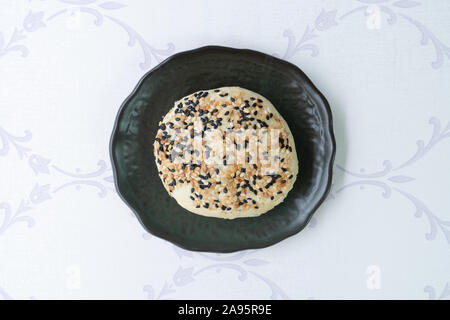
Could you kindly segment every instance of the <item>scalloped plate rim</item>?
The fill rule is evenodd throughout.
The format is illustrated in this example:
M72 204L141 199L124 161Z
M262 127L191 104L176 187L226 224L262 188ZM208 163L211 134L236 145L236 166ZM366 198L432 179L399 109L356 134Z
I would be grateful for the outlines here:
M161 238L185 250L200 252L223 253L231 253L245 250L258 249L269 247L302 231L308 224L314 214L327 197L331 189L333 168L336 152L336 141L333 128L333 118L331 109L327 100L305 73L297 66L285 60L255 50L214 45L210 45L179 52L170 56L148 71L141 77L132 91L122 103L117 112L112 131L109 144L109 151L115 187L119 196L132 211L140 223L146 231L154 236ZM329 157L326 186L320 198L310 212L304 223L295 228L291 232L286 232L270 240L264 241L262 239L258 245L253 245L243 246L238 249L208 250L193 247L172 239L168 233L157 230L146 225L143 221L138 211L125 196L120 184L128 184L127 182L121 181L116 164L117 160L114 151L114 146L119 132L118 127L129 101L135 97L144 81L154 72L158 70L168 62L180 56L192 54L211 49L215 49L255 54L273 59L278 63L284 64L291 68L300 74L322 101L324 105L328 123L326 135L328 133L331 143L331 153Z

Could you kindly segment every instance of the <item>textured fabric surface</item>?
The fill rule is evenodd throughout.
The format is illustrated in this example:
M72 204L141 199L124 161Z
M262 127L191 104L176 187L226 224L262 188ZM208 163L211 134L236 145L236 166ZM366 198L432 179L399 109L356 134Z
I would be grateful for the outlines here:
M33 0L3 0L0 7L0 299L91 298L162 299L242 298L257 299L395 298L446 299L450 298L450 94L450 2L445 0L241 1ZM172 54L206 45L219 45L256 50L282 58L300 67L326 97L332 108L337 147L332 192L302 232L269 248L226 254L190 252L145 233L138 221L114 191L108 147L111 131L120 105L147 71Z

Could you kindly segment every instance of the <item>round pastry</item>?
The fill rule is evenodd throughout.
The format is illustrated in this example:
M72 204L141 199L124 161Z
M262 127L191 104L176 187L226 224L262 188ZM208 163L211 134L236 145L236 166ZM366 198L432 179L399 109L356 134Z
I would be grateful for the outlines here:
M286 122L271 103L267 99L252 91L238 87L223 87L215 89L196 92L175 102L174 106L164 117L160 123L154 144L154 153L159 175L167 191L184 208L196 214L213 217L231 219L239 217L254 217L267 212L283 201L293 186L298 172L298 161L293 137Z

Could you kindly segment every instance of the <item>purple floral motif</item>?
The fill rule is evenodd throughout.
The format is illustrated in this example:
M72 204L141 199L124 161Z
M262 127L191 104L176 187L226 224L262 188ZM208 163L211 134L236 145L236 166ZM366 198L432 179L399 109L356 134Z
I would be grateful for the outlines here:
M429 123L433 126L433 130L432 135L428 142L426 143L422 140L417 140L416 145L417 143L417 150L415 154L410 158L398 166L392 169L395 171L396 170L402 169L413 164L422 158L436 145L440 142L446 139L450 138L450 121L442 130L440 121L433 117L429 119Z
M0 235L4 234L6 230L16 223L21 222L26 223L28 227L32 227L35 223L34 219L30 217L23 214L31 209L27 200L22 200L17 210L13 213L10 205L6 202L0 203Z
M316 37L315 31L325 31L333 27L338 25L338 20L342 21L357 12L361 12L366 16L376 8L380 13L384 13L387 17L387 21L389 25L394 25L400 17L416 27L421 32L422 36L421 45L426 46L431 42L435 50L436 58L431 64L432 68L437 69L442 66L445 58L450 59L450 47L441 42L430 30L417 20L403 13L397 13L396 10L408 10L420 5L419 2L411 0L398 0L388 5L388 0L360 0L358 1L368 5L359 6L348 11L342 14L337 19L337 10L328 10L322 9L320 13L315 20L314 28L307 26L301 39L297 43L293 32L290 30L284 30L284 36L288 38L288 45L283 58L288 59L292 58L298 52L304 50L310 51L313 58L319 54L318 47L308 41Z
M26 130L23 136L15 136L9 133L4 129L0 127L0 156L5 156L9 153L10 147L10 143L15 148L21 160L25 157L30 150L30 148L22 146L20 143L30 142L32 135L29 130Z
M50 190L50 184L42 185L41 187L37 182L31 193L30 194L30 201L34 204L39 204L47 200L51 199Z
M414 178L402 175L396 175L398 176L393 176L387 179L390 181L397 183L404 183L409 182L415 180Z
M334 26L337 26L336 18L337 10L333 10L327 11L323 8L322 10L317 18L316 17L315 24L315 28L319 31L324 31L329 29Z
M247 256L258 250L247 250L229 254L216 254L196 252L192 252L173 246L177 254L180 258L184 257L193 258L196 256L209 260L216 261L196 270L192 267L184 267L180 266L173 276L173 284L166 283L158 296L156 297L152 286L148 285L144 286L144 292L147 292L147 299L157 299L166 294L175 292L174 287L183 287L197 280L202 274L212 270L219 273L225 270L237 272L238 280L243 281L247 280L250 274L264 283L271 289L271 298L274 299L280 298L285 299L289 298L278 285L266 277L254 271L255 268L259 268L268 264L269 262L265 260L257 258L247 258Z
M176 273L175 273L173 277L173 281L176 286L184 286L195 280L193 276L193 267L185 268L184 268L180 266Z
M60 0L62 3L71 5L70 10L78 10L82 13L88 14L94 17L94 24L98 26L102 25L105 17L117 25L128 34L129 38L128 46L132 47L138 44L144 55L144 60L140 65L140 69L149 69L153 58L157 62L161 62L163 58L173 53L175 49L174 43L168 43L166 49L158 49L152 46L137 32L127 24L111 16L103 15L102 10L111 11L121 9L127 5L114 1L107 1L98 3L96 7L91 6L98 0ZM0 35L0 57L12 51L20 51L23 57L27 56L29 52L27 48L21 44L17 44L17 42L26 38L23 32L34 32L46 26L46 23L48 23L57 17L69 12L68 8L58 10L46 18L44 23L44 11L34 12L30 11L23 22L23 26L24 30L19 30L16 28L13 35L6 46L1 32Z
M97 164L99 168L95 171L87 173L81 173L81 169L77 168L75 173L69 172L60 168L55 165L50 166L58 172L68 177L75 178L75 180L66 183L54 189L52 193L56 193L61 190L71 186L75 186L77 190L80 190L81 186L90 186L98 189L98 197L104 198L107 194L108 188L102 183L107 182L112 185L113 180L111 177L111 168L108 168L104 160L100 160ZM109 191L114 191L114 189L110 187Z
M164 49L157 49L153 47L146 42L143 37L128 25L121 21L111 16L104 16L109 19L115 23L128 33L129 39L128 46L133 47L137 43L140 47L143 52L144 56L144 61L140 64L140 68L144 70L148 68L151 64L152 56L158 63L162 61L162 57L168 56L174 53L175 47L173 43L167 43L167 47Z
M183 249L175 245L172 246L179 258L185 257L189 257L189 258L193 257L193 252Z
M415 217L420 218L425 214L428 220L430 226L430 230L425 236L427 240L435 240L437 233L437 226L439 228L446 238L447 241L450 245L450 221L446 221L437 217L437 216L433 214L429 208L420 200L416 197L408 193L397 188L393 189L408 199L416 208Z
M424 292L428 294L428 299L431 300L444 300L449 298L450 296L450 283L448 282L447 282L441 293L437 297L436 289L432 286L427 286L424 288Z
M141 234L143 235L142 236L144 240L149 240L153 238L153 237L150 233L146 232L145 232Z
M23 28L28 32L34 32L41 28L45 27L46 25L43 21L44 15L44 11L36 12L29 11L28 15L26 17L23 22Z
M430 286L426 286L423 290L424 292L428 294L428 299L431 300L445 300L449 298L450 296L450 283L447 282L445 285L444 289L442 289L442 292L437 296L435 287Z
M9 292L6 292L1 286L0 288L0 300L14 300L14 298L7 293ZM33 296L29 297L30 300L34 300L37 299Z
M438 227L450 245L450 222L437 217L423 202L416 197L392 185L389 183L400 184L408 183L415 180L415 179L406 175L398 174L392 175L393 171L403 169L413 164L420 159L432 149L437 143L442 141L447 138L450 138L450 123L442 130L440 120L432 118L428 121L433 127L433 133L427 144L422 140L417 141L418 149L414 155L395 168L389 160L385 160L382 164L384 168L379 171L371 173L366 173L363 167L359 172L353 172L339 165L336 165L337 168L346 174L361 179L347 184L337 189L335 192L331 193L331 198L347 189L357 186L362 190L367 186L379 187L382 191L382 196L386 199L390 199L393 190L409 201L415 206L416 210L415 216L419 218L425 215L428 220L430 227L430 231L424 236L428 240L433 240L436 238Z
M22 200L18 208L13 215L12 210L9 204L4 202L0 204L0 235L4 233L9 227L18 222L23 222L27 223L28 227L32 227L35 223L34 219L28 216L22 214L33 208L29 205L38 205L48 200L52 199L52 194L56 193L61 190L69 186L75 186L78 188L82 185L87 185L95 187L99 190L98 197L105 197L107 193L107 188L102 183L103 180L111 184L112 182L110 174L111 170L106 167L106 162L102 160L98 162L99 169L93 172L87 173L81 173L78 168L76 173L71 173L61 169L56 166L49 166L50 161L42 156L34 154L29 157L29 165L36 174L42 173L51 174L50 168L67 176L73 177L78 179L71 181L60 186L51 191L51 184L40 185L36 183L29 195L28 200ZM99 181L91 180L95 178L102 180ZM112 187L110 191L115 191ZM102 176L106 174L106 178Z
M142 70L150 68L153 58L159 63L166 57L174 53L175 47L173 43L167 43L167 47L164 49L158 49L150 45L138 32L122 21L114 17L108 15L104 15L99 8L105 10L116 10L125 7L125 5L117 2L108 1L98 4L98 7L86 6L94 3L96 1L75 1L65 0L64 3L68 3L81 6L76 7L80 12L92 15L95 19L94 24L98 26L102 25L105 17L117 25L128 34L129 38L128 45L133 48L137 44L142 50L144 57L144 61L139 65ZM66 13L68 9L63 9L48 17L47 21L53 20L56 17Z
M0 288L0 298L3 300L13 300L13 299L1 286Z
M390 25L394 25L397 21L397 16L399 16L417 28L421 32L422 36L421 45L426 46L431 41L435 49L436 59L430 63L433 69L440 68L443 64L445 55L450 60L450 48L444 44L427 28L421 23L415 19L403 13L396 13L391 7L384 5L376 5L379 11L387 15L387 21ZM391 5L397 8L408 9L421 5L419 2L408 0L399 0ZM363 11L366 16L369 6L363 6L354 9L346 13L340 17L340 21L352 14L359 11ZM383 3L387 1L378 1L377 4ZM361 1L367 3L369 2Z
M0 57L5 55L8 53L16 51L20 53L22 57L26 57L29 53L29 52L28 48L21 44L18 44L19 41L25 39L25 36L23 35L23 31L16 28L15 28L13 33L8 43L5 43L5 40L3 35L0 31Z
M288 46L283 56L283 59L291 59L294 55L300 51L309 51L311 57L316 57L319 53L318 46L309 42L318 36L316 31L322 32L327 30L333 27L338 25L336 20L337 10L332 10L328 11L323 8L315 20L314 27L307 25L303 34L298 42L293 32L288 29L284 31L283 35L288 38Z
M37 154L33 154L29 157L28 161L29 165L35 173L37 175L41 173L44 174L50 174L50 172L49 167L48 167L51 160L44 158L44 157Z
M257 273L252 271L249 271L251 274L260 279L271 289L271 294L270 299L274 300L278 299L282 299L285 300L290 299L278 285L273 281L272 280Z
M102 25L104 20L103 16L98 10L88 7L79 7L80 12L84 13L89 14L95 18L94 23L96 26L100 26Z
M166 280L163 287L157 296L155 295L155 291L151 285L146 285L144 286L143 291L147 293L147 299L150 300L157 300L161 299L166 296L175 292L176 292L173 288L173 284L168 284Z
M422 46L426 46L431 41L435 50L436 58L431 64L432 68L436 69L440 68L443 64L444 60L444 54L450 60L450 47L441 42L431 31L418 21L404 14L400 14L401 17L405 19L412 24L421 32L422 38L420 42Z
M283 36L288 38L288 46L284 55L283 54L283 59L289 59L294 56L297 52L302 51L309 51L311 56L314 57L318 55L319 51L318 47L314 44L308 43L306 42L318 36L314 32L314 30L307 26L301 39L297 42L296 38L294 34L291 30L284 30Z

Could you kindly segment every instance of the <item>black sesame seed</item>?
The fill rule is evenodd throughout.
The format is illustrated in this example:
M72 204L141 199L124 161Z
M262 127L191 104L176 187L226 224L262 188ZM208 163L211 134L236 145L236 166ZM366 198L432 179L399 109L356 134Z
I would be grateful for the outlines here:
M172 182L167 185L171 186L175 186L176 184L176 180L172 180Z

